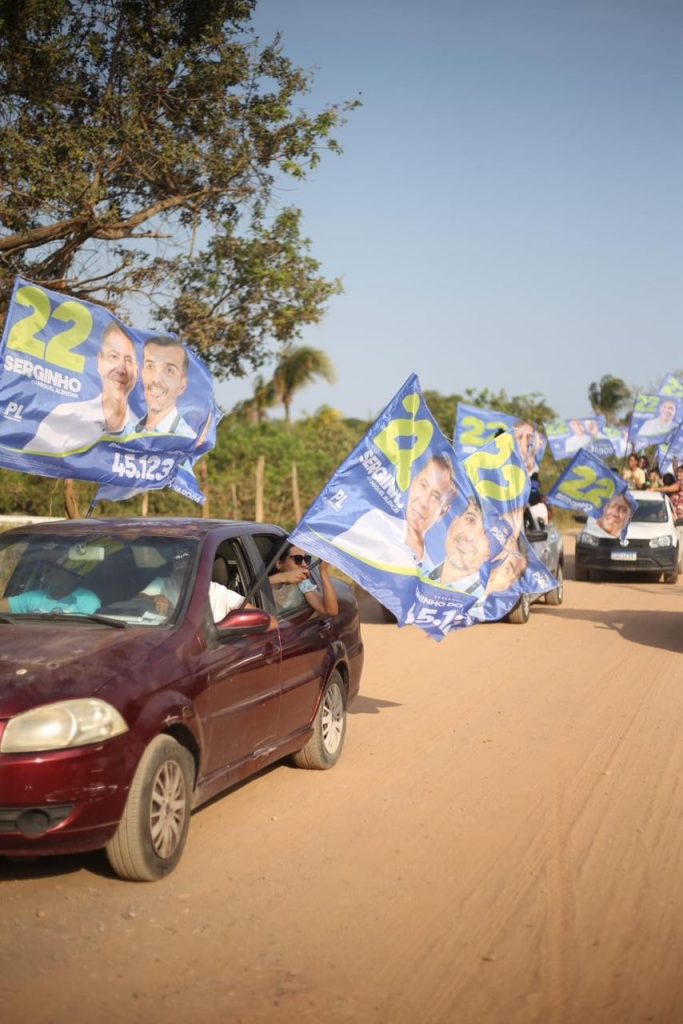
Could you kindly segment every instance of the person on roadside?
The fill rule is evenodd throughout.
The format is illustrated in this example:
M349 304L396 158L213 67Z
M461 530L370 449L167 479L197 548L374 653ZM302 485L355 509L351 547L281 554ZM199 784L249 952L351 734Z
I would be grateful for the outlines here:
M671 501L674 511L676 526L683 526L683 464L677 466L675 478L672 474L665 474L661 485L656 489L668 495Z
M337 594L329 572L328 562L320 561L320 576L322 587L322 593L310 576L312 557L302 549L291 543L278 541L271 552L268 562L274 559L269 578L278 613L287 612L301 607L306 603L321 615L336 616L339 610Z

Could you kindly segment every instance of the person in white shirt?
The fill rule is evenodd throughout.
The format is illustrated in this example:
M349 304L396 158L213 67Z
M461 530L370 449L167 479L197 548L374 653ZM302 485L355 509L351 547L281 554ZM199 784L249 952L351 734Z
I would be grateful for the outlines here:
M151 598L152 605L157 614L167 618L174 612L179 601L186 570L186 559L178 558L174 563L170 574L157 576L140 592L143 597ZM218 582L211 581L209 585L209 601L214 622L220 622L231 611L241 607L245 601L242 595Z
M113 323L104 331L101 348L97 356L97 367L102 383L102 393L86 401L60 403L45 416L39 425L33 438L24 447L25 452L51 454L91 448L103 435L125 436L134 429L135 419L129 407L128 398L136 383L138 374L137 358L134 343L119 323Z
M187 352L183 344L171 336L159 336L145 342L143 358L142 377L147 413L136 424L136 432L169 433L188 438L196 438L196 433L178 412L177 401L187 388L189 360Z

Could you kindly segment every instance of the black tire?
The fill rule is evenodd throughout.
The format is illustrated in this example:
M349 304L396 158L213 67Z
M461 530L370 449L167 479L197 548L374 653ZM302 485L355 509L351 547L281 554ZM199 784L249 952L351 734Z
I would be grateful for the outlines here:
M172 737L161 734L153 740L145 750L136 770L130 789L124 812L116 833L106 846L106 853L111 867L120 878L133 881L155 881L167 875L177 866L183 851L190 822L195 765L192 755Z
M574 575L574 579L577 581L588 581L588 571L581 567L575 562Z
M514 608L508 614L507 621L513 624L524 624L528 622L530 611L530 599L529 594L523 592Z
M347 718L346 707L346 690L340 674L335 670L331 675L326 686L315 718L313 734L303 748L292 755L294 764L298 767L320 770L328 769L334 766L340 757L345 738Z
M563 565L560 563L555 574L558 583L558 587L546 594L546 604L553 606L558 606L562 604L563 600Z
M678 566L676 566L672 572L666 573L663 574L663 583L668 584L674 585L677 583L679 574Z

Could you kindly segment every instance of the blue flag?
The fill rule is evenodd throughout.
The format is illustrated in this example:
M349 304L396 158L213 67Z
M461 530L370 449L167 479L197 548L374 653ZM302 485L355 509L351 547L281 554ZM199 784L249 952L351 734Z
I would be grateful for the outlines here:
M595 521L599 529L605 536L625 538L629 522L636 508L636 503L629 490L626 482L589 452L579 451L571 463L554 484L547 496L548 503L567 510L582 512Z
M629 439L635 450L640 449L669 440L683 418L683 399L660 394L637 394L629 430Z
M526 544L522 529L523 510L529 491L529 479L512 434L505 432L462 462L439 429L424 400L417 377L412 374L361 441L335 473L291 535L291 541L335 565L371 593L396 616L399 625L414 623L438 640L451 630L504 615L515 605L522 591L542 593L558 585Z
M577 451L586 450L600 458L610 458L616 456L615 442L618 436L606 428L604 417L576 418L566 420L555 420L545 425L549 445L556 462L573 458Z
M658 395L672 397L678 399L683 397L683 382L674 373L667 373L663 379L658 391Z
M454 449L458 458L463 459L488 444L502 431L509 431L514 435L517 447L529 475L538 471L547 444L545 436L529 422L519 417L484 408L458 403L454 436Z
M0 467L52 477L73 477L112 486L114 492L162 488L172 483L180 466L214 447L218 414L211 375L205 365L173 335L128 327L101 306L69 297L17 278L0 345Z

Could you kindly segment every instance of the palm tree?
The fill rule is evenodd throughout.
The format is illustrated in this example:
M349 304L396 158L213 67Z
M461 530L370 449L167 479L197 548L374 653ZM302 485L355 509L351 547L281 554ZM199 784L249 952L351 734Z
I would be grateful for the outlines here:
M613 424L618 420L620 412L633 402L633 393L623 379L606 374L597 382L591 383L588 390L589 399L595 415L603 415L608 423Z
M279 397L276 393L273 381L266 381L259 373L254 380L254 392L251 398L237 402L230 413L244 420L249 424L260 424L267 419L266 410L274 405Z
M306 346L299 346L288 349L278 362L272 380L277 399L283 403L287 424L291 421L291 404L296 393L309 384L316 378L322 378L331 384L336 383L336 373L328 356L321 350Z

